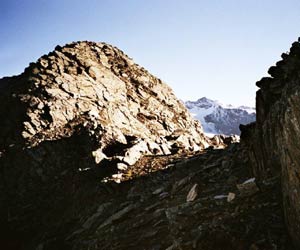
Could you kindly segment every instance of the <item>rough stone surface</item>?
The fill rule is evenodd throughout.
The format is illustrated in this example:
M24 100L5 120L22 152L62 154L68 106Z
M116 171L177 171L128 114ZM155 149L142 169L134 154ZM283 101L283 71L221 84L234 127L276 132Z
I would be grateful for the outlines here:
M0 237L4 240L11 234L19 235L20 240L27 237L27 233L50 227L49 222L55 214L64 213L63 202L73 203L76 195L82 191L87 183L80 185L81 178L89 178L100 182L110 178L117 182L131 178L129 167L146 155L170 155L182 152L198 152L209 146L209 140L203 135L200 123L192 118L186 108L174 95L171 89L163 82L135 63L119 49L105 43L83 42L75 42L62 47L57 46L53 52L43 56L35 63L31 63L20 76L0 78L0 203L0 229L2 233ZM40 211L51 209L42 215Z
M256 85L260 88L257 92L256 99L256 106L257 122L246 126L241 126L242 133L241 140L247 147L252 164L253 173L262 181L264 178L281 176L281 181L284 207L287 226L292 237L298 248L300 248L300 46L299 42L294 42L289 53L282 54L282 60L276 63L276 66L272 66L268 71L271 76L262 78Z
M31 64L22 75L14 78L6 78L2 79L1 103L17 103L12 107L6 107L1 110L1 147L7 147L7 140L15 141L21 134L27 148L33 148L46 141L54 141L63 138L70 138L79 129L87 133L94 145L93 157L98 165L103 161L119 161L132 165L143 155L162 155L181 150L198 151L208 146L208 141L202 134L202 129L200 123L192 119L184 106L174 95L171 89L164 83L136 64L119 49L103 43L79 42L60 47L56 47L55 51L39 59L36 64ZM17 104L22 105L24 114L16 121L15 117L19 111ZM8 127L15 129L17 125L20 130L13 135L7 131Z
M96 164L109 161L122 162L132 165L143 155L157 155L170 154L180 150L198 151L208 146L208 141L202 134L202 129L200 123L192 119L184 106L174 95L172 91L168 86L136 64L120 50L104 43L78 42L61 47L57 46L55 51L42 57L35 63L30 65L21 76L9 78L3 78L0 83L1 89L0 98L3 105L1 109L1 127L0 138L1 152L8 151L5 147L22 143L26 148L33 148L46 141L52 141L71 137L78 131L87 133L92 143L93 152L91 152Z
M283 220L280 194L279 179L270 179L258 183L260 188L256 193L246 196L239 192L237 183L243 183L252 177L250 171L250 162L245 151L241 150L238 144L234 144L225 149L205 151L193 156L186 157L177 155L156 157L148 157L141 159L138 165L152 170L156 168L160 170L135 179L117 184L113 182L101 183L87 175L71 182L79 188L75 191L68 193L69 199L59 199L59 205L53 201L61 196L51 194L48 198L54 204L50 207L37 207L34 215L29 215L27 210L10 221L12 236L6 238L6 244L19 243L18 249L41 249L45 250L60 249L71 249L76 250L89 249L93 250L112 249L120 250L127 249L164 249L187 250L193 249L216 250L272 249L283 250L293 250ZM235 198L227 202L229 193L235 193ZM28 200L28 204L23 209L30 209L33 204ZM187 193L193 198L187 201ZM196 197L195 192L197 185L199 190ZM37 202L35 196L31 202ZM222 164L226 160L228 164Z
M236 184L243 183L251 178L249 161L246 152L240 149L238 144L233 144L226 149L206 151L188 158L171 158L167 156L158 158L152 157L143 160L143 165L150 166L154 164L165 166L172 163L173 167L152 173L140 178L114 186L109 185L114 191L110 193L102 194L98 200L91 202L89 208L80 213L80 222L70 225L69 230L61 240L76 249L170 249L182 250L199 249L210 250L279 249L283 250L292 249L283 220L280 195L279 178L263 182L259 182L260 190L250 196L246 196L240 193ZM99 204L106 202L111 202L102 213L102 217L99 214ZM83 228L80 223L95 221L89 228ZM228 193L236 193L235 198L229 202L226 198ZM215 196L224 194L225 198L215 200ZM55 244L60 244L54 239L48 239ZM223 161L229 161L228 165L224 167ZM188 193L193 198L187 201ZM196 196L195 189L199 189Z

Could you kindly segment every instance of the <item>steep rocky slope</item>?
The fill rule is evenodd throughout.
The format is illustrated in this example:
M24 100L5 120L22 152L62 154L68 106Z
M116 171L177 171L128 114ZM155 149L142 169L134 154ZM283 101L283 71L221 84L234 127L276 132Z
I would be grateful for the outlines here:
M255 121L255 109L250 107L243 106L237 107L230 105L226 105L222 104L217 101L212 100L205 97L203 97L195 101L186 101L185 104L189 111L190 111L194 118L200 121L202 126L205 133L231 135L231 134L240 135L239 124L244 124L245 125Z
M271 77L265 77L258 81L256 85L260 88L257 92L256 100L257 118L257 122L246 127L242 126L242 135L243 141L248 147L254 173L258 178L263 179L267 176L281 176L281 181L286 222L293 239L300 248L300 160L300 66L300 42L294 42L289 53L282 54L282 60L276 63L276 66L272 66L268 71Z
M175 96L168 86L136 64L120 50L104 43L84 42L70 43L63 47L57 46L54 51L41 57L37 62L32 64L19 76L0 79L0 164L1 168L0 201L0 226L3 232L8 232L7 226L16 233L22 231L21 235L39 230L48 224L48 220L59 221L52 218L55 213L65 209L65 201L73 202L74 194L83 188L78 181L84 174L96 179L98 183L108 178L120 182L125 171L145 155L169 155L181 152L196 152L203 149L209 145L199 122L192 119L185 107ZM44 211L43 216L39 211Z
M16 77L2 79L0 83L2 87L0 95L1 106L0 138L1 152L7 151L8 147L13 148L23 146L27 148L34 148L43 142L55 141L66 138L70 138L76 133L86 133L90 141L95 164L120 163L124 165L132 165L144 154L166 155L181 150L198 151L208 146L207 140L202 134L201 124L193 120L180 101L176 99L170 88L141 67L137 65L121 51L111 46L100 43L82 42L69 44L62 48L58 46L55 51L43 57L26 69L25 73Z

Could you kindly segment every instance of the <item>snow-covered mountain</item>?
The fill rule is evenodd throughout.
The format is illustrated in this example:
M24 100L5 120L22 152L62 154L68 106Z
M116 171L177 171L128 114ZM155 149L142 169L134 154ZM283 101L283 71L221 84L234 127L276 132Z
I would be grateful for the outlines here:
M188 109L196 120L197 118L201 123L205 132L211 134L223 134L228 135L235 134L240 135L239 124L247 124L255 121L256 116L255 112L255 108L244 106L235 107L231 105L226 105L219 103L221 102L211 100L205 97L203 97L195 101L186 101L185 104Z

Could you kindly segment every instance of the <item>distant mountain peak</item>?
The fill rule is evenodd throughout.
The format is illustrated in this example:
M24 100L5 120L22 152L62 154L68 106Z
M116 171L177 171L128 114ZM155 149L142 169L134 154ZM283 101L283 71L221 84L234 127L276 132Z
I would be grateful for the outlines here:
M211 134L223 134L228 135L235 134L240 135L239 124L247 124L254 121L256 116L255 112L255 108L243 105L237 107L230 104L223 104L219 101L210 99L206 97L202 97L195 101L186 101L185 104L189 111L191 112L195 119L198 119L201 123L205 132Z

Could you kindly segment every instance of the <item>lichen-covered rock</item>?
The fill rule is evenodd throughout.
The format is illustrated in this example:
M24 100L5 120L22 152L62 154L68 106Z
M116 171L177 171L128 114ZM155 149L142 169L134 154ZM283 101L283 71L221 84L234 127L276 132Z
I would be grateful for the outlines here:
M300 145L300 42L294 42L289 53L282 55L282 59L269 69L269 73L272 77L264 77L256 84L260 88L257 92L256 99L256 108L257 122L246 126L241 126L242 133L241 140L247 147L253 167L253 172L258 178L262 180L269 177L281 176L281 181L286 222L290 233L295 243L300 247Z

